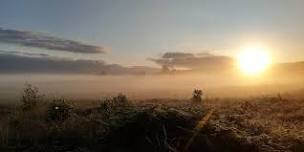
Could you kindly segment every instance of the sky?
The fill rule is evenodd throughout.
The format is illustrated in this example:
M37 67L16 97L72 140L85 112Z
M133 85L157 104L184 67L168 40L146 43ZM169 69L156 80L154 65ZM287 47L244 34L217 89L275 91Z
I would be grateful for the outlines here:
M0 49L4 51L34 53L52 56L85 60L100 60L109 64L157 66L149 58L157 57L166 52L209 53L220 55L234 56L242 46L260 44L267 47L277 62L304 61L304 19L303 0L194 0L85 0L28 0L24 1L16 0L1 0L0 11L0 30L4 36L0 37ZM16 35L21 36L15 40ZM22 40L26 36L26 41Z
M191 91L194 87L207 89L210 94L210 89L220 87L235 85L277 84L299 85L299 88L303 88L303 73L304 62L290 63L297 61L304 61L304 19L303 0L0 0L0 71L1 97L17 97L16 89L21 89L25 82L33 83L43 90L48 91L61 95L60 93L86 97L93 96L99 97L100 93L111 92L119 92L139 94L149 94L153 93L166 94L171 91L173 97L180 94L178 91L191 95ZM258 48L260 46L266 50L274 63L278 63L265 73L260 73L256 75L244 75L239 69L235 69L234 58L246 47ZM176 76L174 72L186 74ZM276 85L273 89L282 89Z

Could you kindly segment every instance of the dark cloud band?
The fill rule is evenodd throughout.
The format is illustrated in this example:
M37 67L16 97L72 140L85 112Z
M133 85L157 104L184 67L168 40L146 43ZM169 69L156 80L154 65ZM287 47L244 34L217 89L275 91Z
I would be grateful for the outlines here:
M7 74L18 74L27 73L50 74L92 74L103 75L107 74L111 75L132 74L147 74L152 72L156 72L156 69L151 68L147 67L126 67L121 65L115 64L108 64L103 61L91 60L75 60L68 58L62 58L52 57L47 55L41 54L25 54L21 52L13 51L15 52L1 51L0 49L0 73Z
M14 30L12 30L0 28L0 42L13 44L25 46L29 47L42 48L50 50L64 51L78 53L105 53L106 51L103 47L86 44L85 44L81 42L59 38L43 34L33 32Z
M179 52L166 52L159 58L152 58L148 60L150 60L161 66L166 69L174 69L180 67L187 68L192 70L207 71L216 71L225 69L230 68L233 66L234 61L231 57L225 56L218 56L210 54L197 55L189 53Z

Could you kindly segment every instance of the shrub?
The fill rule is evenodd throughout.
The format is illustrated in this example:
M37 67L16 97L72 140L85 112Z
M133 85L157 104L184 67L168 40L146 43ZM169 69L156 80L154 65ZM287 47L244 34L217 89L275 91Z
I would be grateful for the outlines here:
M192 96L193 94L192 99L192 101L197 102L201 102L202 101L202 97L201 97L203 94L202 90L196 89L194 89Z
M26 83L23 92L21 99L22 105L22 109L25 110L30 110L37 106L38 102L42 100L42 95L39 94L39 92L38 88L33 86L30 84Z
M104 116L109 116L110 113L114 111L113 110L121 109L122 108L127 108L125 107L130 105L130 104L126 96L127 95L119 94L118 95L110 98L106 98L102 99L99 107L99 110L104 113Z
M70 116L71 106L68 104L66 102L62 97L61 99L57 99L53 101L53 102L49 104L48 111L48 120L51 121L58 122L62 122L64 121Z
M118 95L112 98L112 102L117 105L124 105L128 104L128 100L126 95L122 94L118 94Z

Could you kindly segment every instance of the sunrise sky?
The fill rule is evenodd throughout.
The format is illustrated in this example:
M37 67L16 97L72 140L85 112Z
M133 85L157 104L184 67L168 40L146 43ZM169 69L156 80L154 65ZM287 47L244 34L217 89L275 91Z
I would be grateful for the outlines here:
M217 0L186 0L156 0L150 1L144 0L140 1L136 0L75 0L71 1L63 0L2 0L0 7L0 47L2 52L7 51L30 54L46 54L52 57L60 57L78 59L102 60L107 63L125 65L137 65L156 66L148 58L158 57L164 52L210 53L218 55L235 56L242 46L260 44L267 47L274 59L278 62L300 61L304 59L304 27L303 12L304 1L300 0ZM74 42L65 47L66 43L56 42L57 39L63 40L70 40ZM41 40L48 40L46 43Z

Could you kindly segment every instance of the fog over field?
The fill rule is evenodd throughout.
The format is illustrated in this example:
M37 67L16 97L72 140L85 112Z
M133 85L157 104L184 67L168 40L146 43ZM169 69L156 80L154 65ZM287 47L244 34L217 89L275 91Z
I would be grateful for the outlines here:
M8 101L12 102L18 99L26 82L38 87L40 91L50 97L55 96L61 96L74 99L98 99L105 96L114 95L118 93L123 93L127 95L131 98L140 99L155 98L153 97L164 98L190 98L193 88L198 88L202 89L207 97L238 97L277 94L294 94L304 87L303 80L294 76L293 79L288 79L287 75L273 77L245 77L234 75L206 75L195 73L197 74L188 74L148 75L119 75L115 76L83 75L47 75L39 74L32 75L28 74L16 75L0 75L0 100L4 102Z
M228 0L163 0L1 0L0 11L0 152L152 152L304 152L304 8L304 0Z
M293 97L299 97L300 93L298 93L304 86L302 77L304 74L304 62L294 62L274 63L268 66L262 71L255 73L247 73L240 68L235 57L218 55L207 53L198 54L182 52L165 52L160 56L146 59L157 65L155 66L130 66L108 63L98 60L73 59L29 54L29 53L0 51L0 98L1 102L6 102L13 103L18 100L25 83L29 83L39 88L41 92L49 97L58 96L80 100L87 99L99 99L105 96L110 96L119 93L125 94L130 98L137 99L160 98L190 98L193 88L203 89L205 97L238 97L279 94L298 94ZM249 70L254 68L260 62L258 58L253 67L248 67ZM246 62L246 58L244 65L247 66Z

